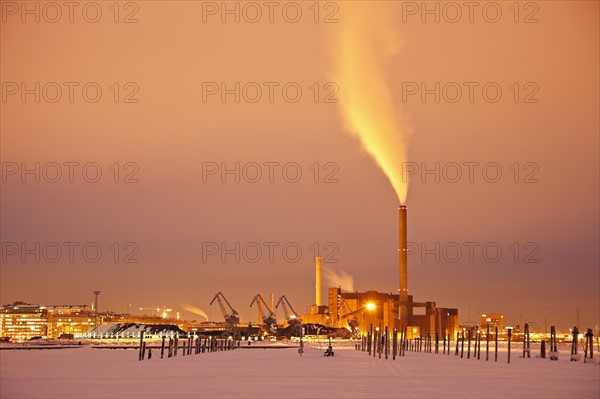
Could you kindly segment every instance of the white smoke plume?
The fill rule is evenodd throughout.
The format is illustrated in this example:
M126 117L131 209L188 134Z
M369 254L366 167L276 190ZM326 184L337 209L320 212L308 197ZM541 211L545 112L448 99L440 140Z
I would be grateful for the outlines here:
M202 317L207 320L208 320L208 316L207 315L203 310L198 307L191 305L187 304L183 304L185 305L182 305L183 309L193 314L198 315Z
M399 107L394 101L393 91L390 86L390 63L399 56L400 44L398 24L381 2L348 2L344 7L343 23L336 27L331 38L332 53L335 54L335 63L330 78L340 86L339 103L345 128L353 136L358 138L363 147L387 176L396 192L401 205L406 203L408 182L402 175L402 167L407 158L408 141L413 129L407 124Z
M335 271L329 268L325 268L325 277L328 287L341 287L342 290L348 292L354 292L354 280L352 276L343 270Z

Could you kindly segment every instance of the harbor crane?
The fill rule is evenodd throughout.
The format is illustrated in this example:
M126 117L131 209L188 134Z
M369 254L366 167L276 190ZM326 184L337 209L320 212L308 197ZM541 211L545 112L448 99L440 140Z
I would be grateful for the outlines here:
M260 293L255 296L250 304L250 308L256 302L260 313L262 317L262 320L265 325L268 332L274 332L276 323L276 316L269 308L262 297ZM268 311L268 315L265 311L266 308ZM264 309L263 307L264 304Z
M215 300L217 300L222 312L225 322L232 327L233 327L239 323L239 315L237 311L233 308L221 292L218 292L214 297L210 303L211 306ZM223 302L228 306L229 312L227 311Z
M287 322L290 326L294 327L300 325L302 321L299 316L297 312L296 312L284 294L279 299L275 307L278 308L280 304L282 305ZM291 314L290 312L291 309Z
M363 312L363 311L368 308L364 306L354 311L351 310L348 304L345 300L342 300L340 307L344 306L348 312L344 314L339 317L340 320L345 320L349 326L350 330L354 332L360 324L358 320L358 314Z

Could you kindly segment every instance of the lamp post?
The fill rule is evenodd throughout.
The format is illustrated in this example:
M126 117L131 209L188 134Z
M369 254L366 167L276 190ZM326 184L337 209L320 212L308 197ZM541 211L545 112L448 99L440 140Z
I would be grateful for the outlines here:
M93 291L95 298L94 307L95 315L94 326L96 329L98 322L97 323L98 316L98 297L101 292L102 291Z

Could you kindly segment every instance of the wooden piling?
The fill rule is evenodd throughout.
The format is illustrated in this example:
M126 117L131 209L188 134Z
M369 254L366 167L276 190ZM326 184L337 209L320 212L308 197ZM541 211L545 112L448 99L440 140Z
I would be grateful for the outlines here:
M529 328L529 324L525 322L524 326L523 347L523 358L528 357L526 358L530 358L530 347Z
M174 338L174 351L173 356L176 357L178 352L178 335L176 334Z
M404 329L403 335L404 343L402 353L402 355L404 358L407 347L407 332L408 326L406 325L405 324Z
M557 343L556 334L556 329L554 325L551 326L550 345L550 349L549 356L551 361L557 361L558 359Z
M489 361L489 325L488 323L486 330L486 361Z
M144 332L142 331L141 330L140 335L139 353L138 355L140 362L142 359L142 352L143 344Z
M375 329L373 340L373 357L376 357L378 352L378 344L379 332L376 330Z
M397 336L398 332L397 328L394 328L393 331L393 337L392 350L393 354L392 359L395 360L396 358L398 346L397 345L398 341L397 340Z
M459 354L459 333L457 330L456 337L456 343L455 356L458 356Z
M587 362L593 363L593 338L594 336L592 328L588 328L585 335L584 359L584 363L589 363ZM589 352L589 358L588 355L588 350Z
M376 331L373 331L373 333L371 345L371 353L374 358L376 355L376 342L377 336Z
M509 328L508 331L508 362L510 365L511 351L511 344L512 328Z
M165 341L166 337L164 336L162 337L161 352L161 360L164 356Z
M546 358L546 351L545 344L545 340L543 340L541 341L540 352L540 357L542 358Z
M471 334L472 330L471 327L469 327L468 332L468 344L467 359L471 358L470 357L471 339Z
M577 326L574 326L572 330L572 336L571 357L571 361L577 361L578 339L579 332Z
M389 347L389 333L388 326L385 326L385 342L384 340L385 346L384 345L385 354L385 359L388 359Z
M142 360L144 360L146 351L146 342L143 342L142 349Z
M464 352L464 340L465 330L463 329L461 336L461 348L460 357L463 358Z
M366 350L369 356L371 355L371 333L369 332L367 332L366 343Z
M481 348L481 335L480 330L477 330L477 360L480 360Z
M498 358L498 327L495 327L495 362L497 362Z

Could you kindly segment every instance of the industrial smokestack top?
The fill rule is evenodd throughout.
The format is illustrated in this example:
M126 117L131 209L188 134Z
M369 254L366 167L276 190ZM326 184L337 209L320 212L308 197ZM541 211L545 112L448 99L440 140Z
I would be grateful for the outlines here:
M321 275L322 257L318 256L315 259L315 303L317 306L321 306Z

